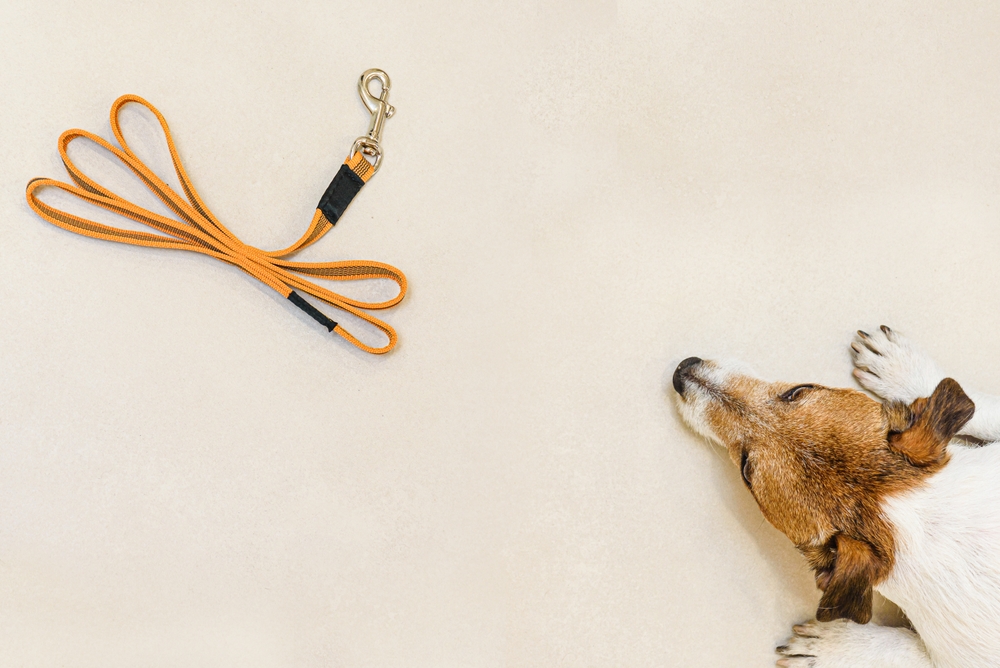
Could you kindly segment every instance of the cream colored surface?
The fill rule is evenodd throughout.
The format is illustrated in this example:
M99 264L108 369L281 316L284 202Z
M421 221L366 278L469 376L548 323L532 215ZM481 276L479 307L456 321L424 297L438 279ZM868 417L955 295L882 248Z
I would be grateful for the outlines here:
M6 0L0 14L0 665L19 666L769 666L791 624L810 617L818 598L804 564L786 540L764 522L729 462L682 427L669 398L669 373L687 355L738 357L774 378L849 385L848 341L854 328L887 323L912 336L963 382L1000 392L1000 8L994 3L619 3L409 3L35 2ZM165 113L192 178L213 210L248 242L275 249L297 239L350 143L369 122L353 86L361 71L377 65L393 77L384 167L308 259L379 259L406 270L413 292L385 317L400 331L401 346L386 358L369 357L334 338L247 276L201 256L116 246L75 236L42 223L24 203L23 188L32 176L63 176L55 138L71 126L107 133L107 108L122 93L142 94Z

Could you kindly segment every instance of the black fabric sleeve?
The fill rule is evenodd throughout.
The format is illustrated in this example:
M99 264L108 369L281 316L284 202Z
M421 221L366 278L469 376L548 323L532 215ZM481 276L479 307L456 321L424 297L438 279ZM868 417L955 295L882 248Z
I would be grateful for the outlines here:
M335 225L350 203L364 185L364 181L346 166L342 165L323 195L317 207L331 224Z
M288 297L289 300L322 325L332 332L337 325L337 323L318 310L293 290Z

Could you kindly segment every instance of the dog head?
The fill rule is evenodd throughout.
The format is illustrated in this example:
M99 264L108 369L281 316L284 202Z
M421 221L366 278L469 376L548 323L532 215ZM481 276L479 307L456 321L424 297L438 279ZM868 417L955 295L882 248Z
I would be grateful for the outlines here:
M807 558L815 572L817 585L823 592L816 618L823 622L845 617L861 624L871 620L872 588L888 576L894 562L892 529L879 511L882 499L917 485L947 464L947 443L973 415L974 405L954 380L943 379L931 396L909 405L877 402L858 390L828 388L814 384L771 383L761 380L738 368L690 357L679 364L672 378L681 414L696 431L726 448L767 520L788 537Z

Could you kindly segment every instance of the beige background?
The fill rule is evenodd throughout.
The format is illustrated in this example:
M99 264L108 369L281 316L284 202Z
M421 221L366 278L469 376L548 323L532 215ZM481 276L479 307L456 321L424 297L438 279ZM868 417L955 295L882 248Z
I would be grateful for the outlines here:
M817 599L810 575L789 543L764 521L727 460L680 425L668 392L672 366L688 355L739 357L774 378L848 385L850 332L885 322L914 337L967 385L1000 389L1000 281L1000 5L988 2L827 2L419 3L48 2L4 0L0 10L0 665L12 666L769 666L790 625L812 615ZM297 238L350 144L369 122L353 87L360 72L376 65L390 72L398 114L385 127L385 166L308 259L378 258L406 270L413 292L385 317L401 332L398 350L381 359L355 351L238 271L198 255L111 246L52 228L30 213L22 193L31 176L64 177L55 142L62 130L78 126L108 136L107 108L123 92L142 94L166 114L192 178L213 210L250 244L277 249Z

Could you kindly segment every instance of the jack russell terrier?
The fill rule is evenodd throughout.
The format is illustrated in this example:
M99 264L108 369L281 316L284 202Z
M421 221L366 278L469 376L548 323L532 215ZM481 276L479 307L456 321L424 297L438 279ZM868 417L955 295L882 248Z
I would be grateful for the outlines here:
M884 326L874 336L859 331L852 345L856 377L863 387L885 400L881 403L856 390L763 381L734 366L693 358L683 360L672 375L680 412L692 429L726 448L765 517L794 543L810 564L822 594L815 621L794 627L794 637L777 649L779 666L795 668L983 668L1000 665L1000 446L987 444L1000 440L1000 399L971 393L971 397L904 337ZM873 589L900 606L916 630L870 625Z

